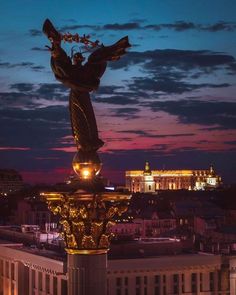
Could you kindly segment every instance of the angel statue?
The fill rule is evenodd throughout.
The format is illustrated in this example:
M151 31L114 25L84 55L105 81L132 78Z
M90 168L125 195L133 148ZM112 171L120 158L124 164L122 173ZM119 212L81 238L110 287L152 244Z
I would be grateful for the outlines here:
M126 53L126 49L130 46L127 36L110 46L99 45L98 41L94 42L90 41L89 36L82 35L82 37L77 34L73 35L68 33L63 35L56 30L50 20L47 18L43 25L43 31L51 42L51 47L48 47L51 53L51 67L56 79L65 85L65 86L70 88L69 105L73 137L76 143L78 151L87 152L95 152L105 144L99 137L96 121L89 93L99 88L100 80L106 69L108 61L114 61L118 60ZM92 50L92 52L84 64L85 59L82 53L78 52L69 57L61 46L61 41L83 43L84 46Z

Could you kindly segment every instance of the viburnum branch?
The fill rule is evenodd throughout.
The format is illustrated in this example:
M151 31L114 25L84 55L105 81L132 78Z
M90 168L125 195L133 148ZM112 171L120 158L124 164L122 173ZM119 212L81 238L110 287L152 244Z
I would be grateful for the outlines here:
M97 40L94 42L90 40L90 36L89 35L85 35L81 36L77 33L73 35L74 34L68 33L64 34L61 34L61 39L62 41L71 43L74 42L78 43L82 43L87 47L89 47L94 48L99 46L99 41Z

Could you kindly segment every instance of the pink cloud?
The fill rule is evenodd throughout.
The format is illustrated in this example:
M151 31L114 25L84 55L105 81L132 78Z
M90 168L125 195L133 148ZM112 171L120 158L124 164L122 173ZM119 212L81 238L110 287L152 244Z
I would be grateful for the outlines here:
M31 148L25 147L0 147L0 150L31 150Z

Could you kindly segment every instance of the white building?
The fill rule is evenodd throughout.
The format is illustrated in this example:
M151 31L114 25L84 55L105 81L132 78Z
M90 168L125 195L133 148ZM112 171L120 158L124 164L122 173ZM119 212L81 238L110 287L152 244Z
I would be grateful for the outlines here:
M223 295L236 294L236 258L231 258L228 265L228 260L218 255L190 254L185 255L163 256L152 258L108 260L107 277L107 295L139 295L198 294L205 295L219 294ZM66 262L55 253L51 251L30 249L26 248L19 244L7 245L0 244L0 295L63 295L67 294L67 283Z
M153 258L122 260L115 260L109 261L108 268L108 285L109 295L156 295L179 294L229 294L229 281L227 277L227 270L222 269L222 260L221 256L192 254L188 255L165 256ZM225 277L225 272L227 280L226 284L222 283L222 278Z
M151 193L160 190L179 190L181 189L194 190L216 189L222 182L221 177L216 174L212 166L211 165L210 169L200 170L151 170L148 162L146 162L144 170L134 170L126 171L126 189L132 192Z
M52 257L56 254L51 251L27 248L19 244L0 244L0 295L45 295L49 294L56 295L67 295L67 281L64 262L59 256Z

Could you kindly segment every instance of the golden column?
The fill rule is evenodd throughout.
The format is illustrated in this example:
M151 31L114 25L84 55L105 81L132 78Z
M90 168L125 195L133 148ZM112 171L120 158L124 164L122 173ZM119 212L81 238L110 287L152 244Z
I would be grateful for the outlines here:
M41 195L46 198L49 208L53 213L60 216L60 223L62 227L61 234L65 242L65 249L68 254L67 258L68 280L68 295L93 295L95 289L97 294L102 295L106 295L106 281L107 253L110 245L110 241L113 236L111 229L114 224L114 219L115 215L120 215L126 211L130 195L115 193L87 193L81 189L73 193L55 192L46 192Z
M76 186L68 186L65 192L46 192L42 194L47 201L49 209L55 214L59 214L62 228L62 235L64 239L67 253L68 295L106 295L107 254L112 236L111 228L114 223L114 217L126 211L130 195L104 192L102 183L99 174L102 165L96 150L102 147L104 143L99 137L96 120L90 98L90 92L99 89L100 79L106 70L107 62L117 60L126 53L126 49L130 46L127 36L110 46L99 45L99 41L92 42L88 36L76 34L60 34L48 19L43 24L43 31L51 43L51 47L47 46L51 54L51 67L56 79L70 89L69 104L72 132L77 149L72 165L77 177ZM84 65L85 58L81 52L73 53L73 46L70 58L61 46L61 41L82 43L87 52L91 52Z

